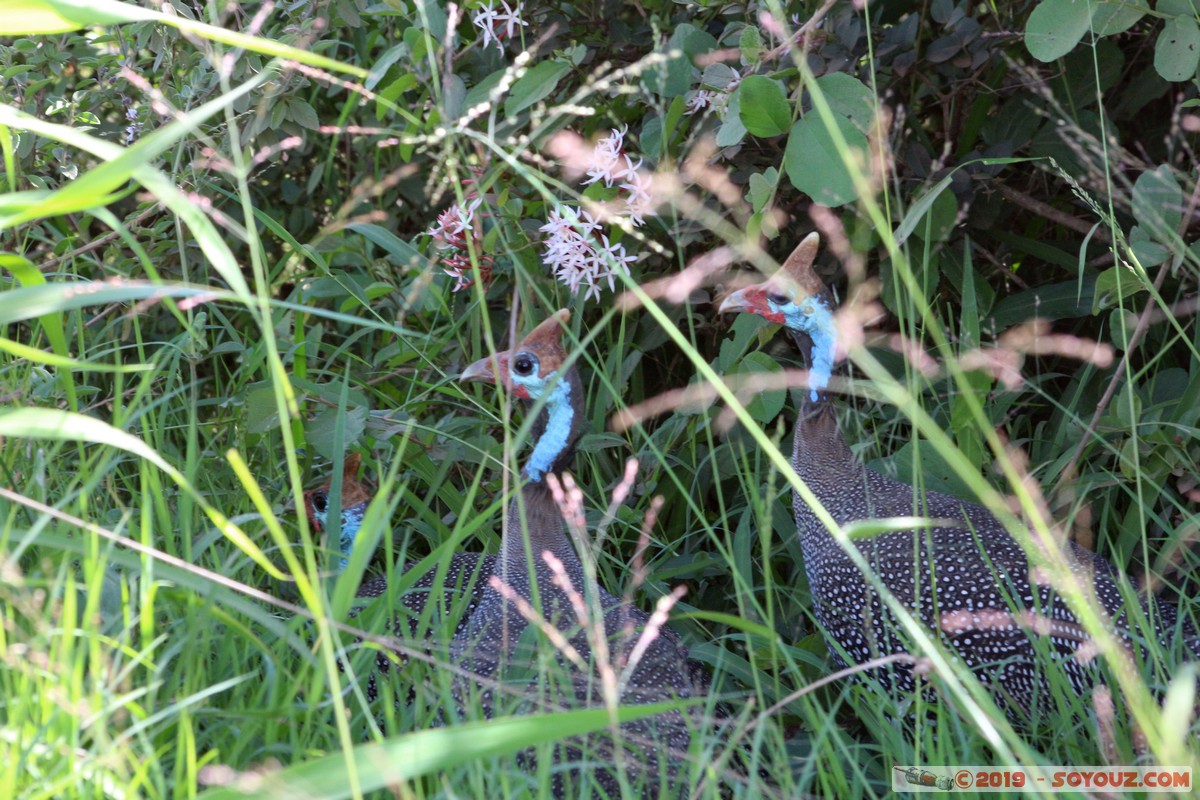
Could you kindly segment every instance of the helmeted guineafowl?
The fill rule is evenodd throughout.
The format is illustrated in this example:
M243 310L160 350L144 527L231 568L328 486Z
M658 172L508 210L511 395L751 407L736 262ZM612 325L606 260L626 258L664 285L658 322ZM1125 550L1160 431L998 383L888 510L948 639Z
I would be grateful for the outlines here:
M485 583L495 564L496 556L469 552L455 552L446 563L427 570L398 597L404 612L396 618L394 634L411 642L423 639L427 633L438 629L443 621L458 631L462 630L481 597ZM345 570L374 490L357 476L361 464L358 454L351 454L344 461L340 503L342 508L338 547L338 569ZM327 531L331 483L304 493L304 506L312 530L319 532ZM388 577L382 575L364 581L356 591L356 598L379 598L388 593ZM377 673L388 674L390 667L390 657L382 652L376 660L377 669L369 673L366 691L368 700L374 701L378 695ZM406 563L402 571L407 573L416 567L416 563ZM431 596L436 604L429 608Z
M793 443L793 468L840 527L864 520L917 516L940 521L939 525L884 533L854 542L880 583L978 676L1011 718L1024 719L1033 711L1050 712L1058 706L1046 689L1047 656L1060 664L1077 695L1087 690L1096 680L1088 634L1055 588L1033 574L1025 551L987 508L934 491L915 491L913 487L864 468L847 447L826 389L834 365L836 338L833 297L813 269L820 238L813 232L797 247L777 274L768 280L734 292L721 303L720 312L750 312L787 327L809 366L809 387L798 410ZM808 504L794 492L794 513L817 619L837 665L860 664L880 656L909 651L911 646L891 610ZM1100 556L1069 542L1064 551L1071 570L1094 595L1126 649L1144 656L1147 650L1137 644L1141 628L1130 614L1147 615L1161 644L1180 636L1191 652L1200 655L1200 638L1190 626L1179 623L1177 607L1144 594L1131 610L1118 586L1119 573ZM876 676L902 694L917 688L911 666L903 665Z
M561 338L570 315L565 309L550 317L510 350L470 365L460 379L502 382L515 397L542 406L533 431L537 442L522 464L520 489L508 505L499 554L491 578L466 626L452 647L456 663L484 679L480 700L488 717L505 705L502 695L490 689L493 681L516 686L523 708L600 706L603 702L602 667L612 665L616 697L623 706L692 697L707 690L707 676L688 661L686 646L672 630L660 626L647 645L638 642L650 624L650 617L591 582L565 529L563 516L546 479L569 464L586 419L580 375L567 361ZM620 782L611 764L619 755L628 768L632 785L642 785L644 797L673 795L686 788L680 777L680 761L688 750L693 721L678 711L620 725L621 751L611 734L596 734L555 753L555 796L578 795L573 776L562 772L565 763L574 774L582 757L595 763L598 755L605 767L594 767L595 786L612 797L620 796ZM552 646L531 625L508 594L528 602L561 636L578 655L586 669L564 656L562 648L550 652L553 669L536 669L539 648ZM565 583L545 561L547 552L560 562ZM601 634L609 654L605 665L595 650ZM582 622L577 600L589 605ZM524 753L521 760L531 766L533 753ZM602 614L603 634L593 622Z

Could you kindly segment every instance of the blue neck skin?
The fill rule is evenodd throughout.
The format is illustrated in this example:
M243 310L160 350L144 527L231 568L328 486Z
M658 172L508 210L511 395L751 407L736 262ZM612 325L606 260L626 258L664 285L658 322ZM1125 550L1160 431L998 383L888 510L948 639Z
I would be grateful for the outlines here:
M546 417L545 426L523 468L524 477L533 482L542 482L547 473L555 471L556 465L570 444L575 412L570 401L571 384L564 375L550 390L545 402L544 411ZM535 401L544 394L546 380L541 378L514 376L513 381L524 386Z
M344 571L348 566L348 560L361 527L368 504L365 501L354 506L342 510L338 551L340 555L337 565L338 572ZM326 512L314 512L314 516L321 525L323 529L328 530Z
M352 551L355 540L359 532L368 504L364 502L342 511L342 521L339 542L339 549L340 557L338 563L338 571L347 569L349 557Z
M791 302L779 309L785 319L785 324L789 329L804 334L812 343L809 368L810 398L815 403L822 397L831 377L836 349L836 330L832 309L821 296L810 296L798 302Z
M564 377L551 389L545 405L546 420L545 429L537 441L523 469L525 477L532 482L542 482L547 473L554 471L554 467L567 448L571 438L574 410L570 401L570 383ZM337 568L339 572L345 570L357 536L360 530L368 504L364 502L342 510L339 543L339 558ZM516 378L516 382L526 385L531 397L540 397L544 389L544 381ZM325 513L315 513L316 518L327 530Z

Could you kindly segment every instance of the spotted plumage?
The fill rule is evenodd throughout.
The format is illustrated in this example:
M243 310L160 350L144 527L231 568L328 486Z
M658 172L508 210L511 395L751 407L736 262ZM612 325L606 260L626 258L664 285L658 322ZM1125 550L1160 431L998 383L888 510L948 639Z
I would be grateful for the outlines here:
M833 298L811 267L820 241L814 233L804 240L776 277L733 293L721 304L721 312L739 311L757 314L788 327L810 367L809 390L799 408L793 443L793 467L840 527L864 520L919 516L946 524L885 533L857 541L855 545L884 586L978 676L1014 719L1061 708L1045 687L1048 660L1059 664L1077 695L1086 692L1097 680L1089 637L1057 590L1031 572L1026 552L987 509L935 491L917 492L910 486L867 469L855 459L838 426L835 410L826 393L836 337ZM859 664L880 656L911 651L910 641L894 614L798 492L793 495L794 513L816 615L837 665ZM1072 543L1065 552L1072 571L1092 591L1122 643L1139 658L1147 654L1130 613L1148 615L1157 639L1166 646L1177 636L1192 653L1200 656L1200 638L1190 626L1179 624L1177 607L1142 594L1132 610L1119 589L1120 574L1104 559ZM918 688L911 665L900 663L876 674L883 685L905 694Z
M672 630L663 627L635 662L631 661L640 636L650 622L648 614L625 603L590 580L565 529L562 513L545 479L569 465L585 419L580 376L573 366L565 367L561 336L570 315L562 310L536 328L512 350L475 363L464 372L463 379L501 382L517 397L542 405L534 429L535 443L522 468L521 488L507 508L500 552L491 574L514 595L528 601L562 636L589 667L582 671L532 630L526 618L500 589L486 588L462 635L455 638L452 652L457 663L482 678L480 700L487 715L517 708L534 710L601 705L602 670L593 644L597 641L582 624L571 595L581 598L603 618L603 636L615 674L624 679L618 695L622 706L693 697L707 689L707 676L688 660L686 647ZM621 726L621 746L608 734L598 734L557 750L553 785L555 796L575 795L573 777L582 757L611 765L619 745L635 786L645 783L645 797L673 795L685 788L678 778L681 760L688 750L693 721L677 711ZM597 767L592 773L595 783L610 796L619 796L620 786L614 770ZM540 656L549 653L557 666L554 677L536 667ZM542 556L550 552L561 564L566 583L558 578ZM515 695L491 690L494 681L517 688ZM520 756L528 767L535 765L532 751ZM529 681L531 670L543 679Z

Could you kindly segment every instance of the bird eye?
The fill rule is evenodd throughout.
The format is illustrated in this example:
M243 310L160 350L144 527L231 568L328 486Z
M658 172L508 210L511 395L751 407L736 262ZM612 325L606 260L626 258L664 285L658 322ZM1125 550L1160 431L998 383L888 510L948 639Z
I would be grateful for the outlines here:
M512 364L514 372L520 376L527 376L533 373L535 366L535 362L533 358L524 354L520 354L513 360Z
M773 303L781 306L786 305L790 302L790 298L785 294L776 292L768 293L768 299Z
M328 501L328 496L326 492L322 490L318 490L312 496L312 505L314 510L319 513L326 513Z

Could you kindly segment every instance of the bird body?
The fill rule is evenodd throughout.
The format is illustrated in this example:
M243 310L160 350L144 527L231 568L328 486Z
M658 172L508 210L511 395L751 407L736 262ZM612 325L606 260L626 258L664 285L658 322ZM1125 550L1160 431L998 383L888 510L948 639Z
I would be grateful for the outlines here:
M739 290L722 302L721 311L747 311L787 326L810 366L809 391L798 409L792 463L796 473L840 528L866 520L920 517L930 521L925 525L855 540L854 545L885 589L968 666L1014 719L1056 710L1056 700L1046 692L1047 655L1060 665L1077 695L1086 692L1096 681L1089 636L1061 594L1031 566L1026 551L988 509L936 491L916 491L913 487L865 468L848 448L825 390L832 369L835 332L832 297L811 268L820 241L814 233L798 246L779 274L764 283ZM838 666L861 664L877 657L912 652L911 640L885 600L798 491L793 493L793 510L817 618ZM1102 558L1070 542L1063 553L1072 572L1095 597L1121 641L1132 651L1144 653L1115 569ZM1193 653L1200 655L1200 638L1186 626L1177 630L1177 608L1142 595L1140 612L1147 613L1160 644L1168 644L1180 632ZM884 684L906 694L918 688L911 663L875 673Z
M401 608L394 621L393 634L410 642L426 638L428 631L437 629L442 621L459 633L477 606L487 579L495 564L496 556L469 552L455 552L445 565L426 570L398 599ZM372 487L357 477L361 461L357 454L352 454L344 461L338 553L338 570L345 569L374 491ZM311 528L318 532L327 532L331 482L305 493L304 504ZM355 592L357 598L371 599L387 596L389 587L388 576L382 575L363 581ZM366 691L368 701L374 701L378 694L377 673L388 674L392 658L381 652L376 660L376 670L369 673ZM410 573L417 565L411 562L403 566L402 573ZM359 613L357 608L350 615Z
M570 314L563 310L537 327L511 350L469 365L460 379L504 383L515 397L539 407L532 431L533 445L522 466L520 487L506 507L499 553L493 556L462 552L453 554L439 584L437 569L426 571L401 598L410 637L418 636L419 621L433 598L443 611L461 607L462 594L470 594L464 614L451 620L455 629L449 659L474 678L455 680L454 693L461 707L475 690L486 717L508 710L539 711L564 707L594 707L604 705L604 671L611 666L616 698L623 706L689 698L708 690L707 674L687 657L687 647L671 629L650 622L650 616L603 589L590 578L566 530L563 514L546 477L569 466L586 418L580 375L567 361L560 339ZM576 794L574 773L587 768L603 794L620 797L621 782L611 765L619 756L647 797L672 796L685 788L679 774L695 723L677 710L619 726L619 737L602 733L561 745L555 753L553 792L557 798ZM373 491L356 478L360 463L354 456L344 464L339 565L345 567ZM327 530L329 485L305 493L305 507L314 530ZM545 652L526 615L532 613L558 634L583 665L566 657L562 651ZM361 584L357 597L379 597L388 593L388 579L384 575ZM537 765L531 750L518 757L528 769ZM369 674L368 699L376 698L376 672ZM539 667L545 654L555 666L554 676ZM389 658L381 653L377 672L387 673ZM601 638L608 655L602 664L597 649ZM516 688L501 697L493 687ZM441 595L429 593L440 585Z
M580 375L566 361L560 338L570 315L562 310L538 326L513 349L473 364L464 372L463 379L505 383L514 396L543 405L534 428L535 443L521 470L521 487L507 510L501 546L488 586L453 648L456 663L483 678L480 698L485 714L490 717L501 703L489 686L516 679L520 706L537 709L602 705L605 667L623 683L615 690L622 705L690 698L706 690L707 678L688 661L686 646L671 629L651 625L650 617L591 581L566 530L562 511L546 478L569 465L585 419ZM622 758L645 785L645 797L676 793L684 788L678 779L679 763L689 748L691 721L676 711L620 726L621 744L601 734L559 749L555 762L572 763L594 758L598 750L603 764ZM538 637L523 636L531 622L518 604L522 599L565 641L578 660L568 658L560 644L552 656L564 681L528 680L538 656ZM619 796L621 782L610 768L596 768L595 783L609 796ZM572 795L571 782L556 770L554 795ZM598 649L601 635L610 663L602 663ZM521 760L532 767L534 754L524 753ZM640 637L651 637L647 646Z

